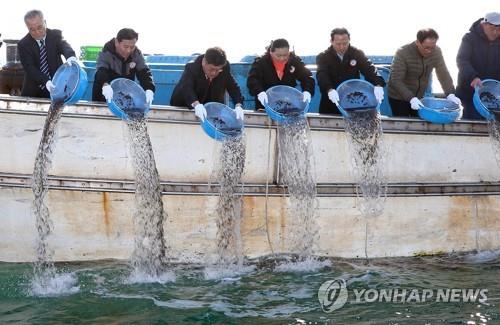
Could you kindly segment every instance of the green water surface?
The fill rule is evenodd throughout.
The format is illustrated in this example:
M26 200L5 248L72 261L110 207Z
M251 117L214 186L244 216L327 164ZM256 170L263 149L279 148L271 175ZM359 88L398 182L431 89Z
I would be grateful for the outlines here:
M55 264L59 273L65 273L73 277L75 282L70 289L52 295L36 296L31 291L32 265L24 263L0 263L0 324L18 323L31 324L309 324L500 324L500 252L483 252L433 257L397 258L362 260L331 259L331 265L315 271L303 272L280 272L276 271L277 259L268 259L248 262L254 265L254 270L246 274L215 280L205 280L203 265L177 265L170 267L176 276L175 282L159 283L130 283L128 277L131 271L126 263L119 261L76 262ZM410 290L466 289L487 290L487 301L448 302L436 301L433 297L427 301L388 302L382 301L356 303L354 289L359 290L405 289ZM323 282L342 278L347 282L348 300L344 306L329 313L323 311L318 298L318 290Z

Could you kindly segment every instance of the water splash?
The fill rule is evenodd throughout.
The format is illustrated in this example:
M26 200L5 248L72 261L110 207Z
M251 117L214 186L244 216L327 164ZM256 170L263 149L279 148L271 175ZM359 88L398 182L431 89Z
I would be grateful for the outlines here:
M35 217L36 228L38 236L35 243L36 257L34 265L34 276L32 286L36 288L35 292L52 292L53 282L56 275L56 271L52 259L55 252L49 247L48 240L53 228L53 225L50 216L49 210L45 202L45 199L48 192L48 172L51 166L55 145L57 126L62 114L63 108L63 103L52 103L46 118L42 135L35 159L32 180L32 190L34 194L34 198L32 206L32 211Z
M353 173L356 180L358 197L360 201L359 209L364 216L377 216L383 213L387 189L387 184L384 176L383 169L385 157L385 152L382 137L382 127L380 117L377 110L373 109L365 110L351 111L349 118L345 118L345 129L351 155ZM363 196L359 198L359 190Z
M493 115L494 119L490 120L488 120L488 129L490 141L496 161L499 166L500 166L500 117L496 111L491 111Z
M242 194L237 191L240 184L245 162L245 138L241 136L228 138L223 141L219 151L216 165L214 171L220 187L218 200L216 210L216 218L217 232L216 236L217 248L217 259L216 264L223 268L229 268L233 266L242 267L243 263L243 253L240 228L241 223L242 205Z
M131 263L134 270L131 278L143 282L149 281L156 282L162 282L164 277L170 280L170 275L166 272L167 254L164 233L164 223L167 216L164 212L159 177L154 158L151 142L148 134L146 121L142 115L131 116L127 123L129 135L130 150L132 154L136 185L134 217L135 235L135 248L131 258Z
M56 296L67 295L76 293L80 291L80 287L76 285L77 283L77 276L73 273L67 273L55 274L55 273L42 279L39 278L38 281L34 281L32 282L29 294L33 296L51 297Z
M206 267L203 272L203 276L205 280L220 280L228 282L234 281L238 281L242 275L246 275L251 273L256 270L256 265L249 265L245 266L236 264L231 265L219 265Z
M290 199L290 206L287 212L287 220L289 223L286 228L285 241L285 251L299 254L300 258L305 259L311 256L319 238L318 231L318 227L315 218L316 190L316 182L313 167L313 154L310 130L306 119L301 118L299 119L294 119L278 126L279 164L283 183L287 186Z
M323 260L319 260L318 258L314 257L309 257L305 259L298 261L287 261L279 263L274 269L275 272L296 273L305 273L316 272L322 269L329 267L332 265L331 261L327 259Z

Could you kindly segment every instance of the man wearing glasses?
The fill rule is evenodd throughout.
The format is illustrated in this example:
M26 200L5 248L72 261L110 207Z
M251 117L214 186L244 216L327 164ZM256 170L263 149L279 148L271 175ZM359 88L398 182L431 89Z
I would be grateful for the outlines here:
M474 89L481 86L484 79L491 79L500 80L500 12L489 12L481 19L473 23L468 32L463 36L461 45L458 52L457 59L457 64L459 68L457 90L457 94L463 102L464 106L464 118L471 119L480 119L481 117L474 108L472 100Z
M436 68L436 74L439 80L443 90L447 96L447 99L459 105L461 104L460 99L454 95L455 91L453 81L447 68L440 48L436 44L439 37L437 33L433 28L419 30L417 34L417 40L398 49L393 59L388 87L389 102L394 116L413 117L418 117L417 110L423 106L419 98L423 97L424 93L428 86L432 71Z
M207 114L204 104L208 102L218 102L224 104L226 90L235 105L236 117L242 120L244 115L242 105L244 99L240 89L230 71L230 66L226 58L225 52L220 47L214 47L206 50L205 54L198 56L194 62L187 63L181 78L173 91L170 103L173 106L178 106L187 107L195 110L195 115L203 121L206 118Z

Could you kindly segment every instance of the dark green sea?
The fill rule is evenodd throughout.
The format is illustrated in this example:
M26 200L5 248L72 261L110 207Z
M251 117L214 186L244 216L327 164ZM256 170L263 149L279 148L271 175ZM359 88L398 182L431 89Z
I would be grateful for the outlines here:
M131 269L126 262L108 260L89 262L55 263L59 276L51 291L34 293L32 284L33 266L26 263L0 263L0 324L255 324L500 324L500 252L486 252L423 257L361 260L331 259L304 265L298 267L280 258L270 258L248 261L248 266L239 273L215 276L200 265L175 264L169 268L176 275L154 283L142 283L130 278ZM325 312L318 298L318 290L324 282L338 279L345 280L348 295L345 305L330 312ZM395 302L377 298L381 291L400 293ZM435 299L439 290L451 292L446 301ZM475 298L471 296L464 302L462 290L480 293ZM331 291L326 297L332 301L339 298L338 292ZM424 302L423 293L425 289L428 293ZM450 295L454 288L455 296Z

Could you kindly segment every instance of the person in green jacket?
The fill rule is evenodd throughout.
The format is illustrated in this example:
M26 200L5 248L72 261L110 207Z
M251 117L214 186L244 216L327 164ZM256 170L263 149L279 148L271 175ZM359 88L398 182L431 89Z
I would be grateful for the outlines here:
M444 92L448 100L460 105L461 103L459 98L455 96L455 89L453 81L447 68L440 48L436 44L439 37L437 33L433 28L419 30L417 34L417 40L398 49L393 59L390 77L388 84L388 93L389 101L394 116L413 117L418 117L417 110L423 106L419 98L423 97L425 91L428 86L431 74L434 69Z

